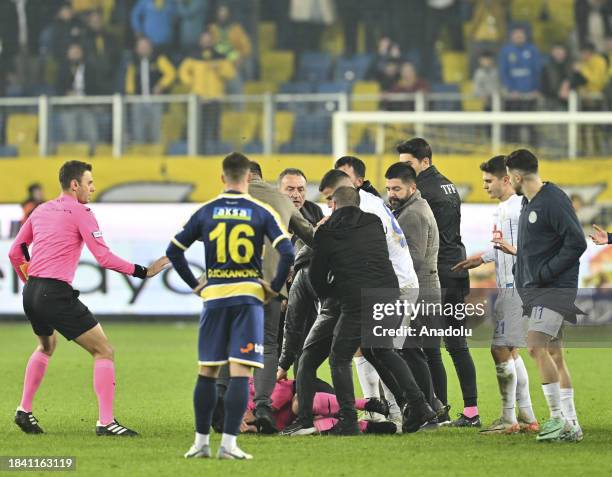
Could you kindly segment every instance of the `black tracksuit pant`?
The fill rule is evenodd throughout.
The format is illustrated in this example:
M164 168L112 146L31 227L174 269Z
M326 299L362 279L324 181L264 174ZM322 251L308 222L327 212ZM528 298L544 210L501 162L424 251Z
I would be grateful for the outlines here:
M444 337L445 346L452 359L460 384L465 407L477 406L477 387L475 366L468 347L467 340L464 336ZM423 344L423 349L427 357L436 396L446 405L448 401L447 392L447 378L440 351L440 337L433 337L426 340ZM442 304L454 304L463 303L468 291L464 285L464 279L456 279L441 276ZM461 326L462 321L449 317L442 322L447 326Z
M328 356L330 365L333 383L340 408L340 415L348 420L357 420L357 414L354 405L354 392L352 372L352 358L361 344L361 297L343 299L339 301L332 299L325 300L322 309L306 339L300 361L297 379L297 391L299 403L299 414L303 419L312 420L312 404L314 397L314 385L318 368ZM362 348L363 354L375 368L383 382L387 385L394 395L399 405L417 403L424 400L423 394L419 388L407 364L393 349L373 348Z

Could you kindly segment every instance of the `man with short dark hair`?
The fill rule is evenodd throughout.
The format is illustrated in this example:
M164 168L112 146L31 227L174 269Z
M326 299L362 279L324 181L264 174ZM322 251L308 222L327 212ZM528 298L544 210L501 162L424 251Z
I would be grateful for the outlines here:
M497 292L493 309L494 329L491 352L496 368L496 374L502 402L501 416L489 426L481 430L482 435L511 434L521 431L526 432L539 432L539 425L533 411L529 390L529 380L524 363L517 349L525 346L526 329L522 311L522 304L515 288L513 269L515 263L514 256L505 254L503 250L516 251L521 199L512 188L505 164L505 156L500 155L492 158L480 165L485 189L490 197L499 201L493 220L493 241L495 245L486 252L469 257L455 265L454 270L467 270L475 268L484 263L495 262ZM518 404L518 420L515 414L515 403Z
M276 433L271 404L271 397L276 381L276 375L278 364L278 338L282 299L288 296L287 288L284 283L279 296L269 301L264 307L264 368L255 370L254 381L256 393L254 399L256 405L255 414L257 419L256 424L261 433ZM277 187L264 182L261 167L256 161L250 161L249 186L249 194L254 198L272 207L280 217L281 223L291 232L296 234L306 245L311 245L314 233L313 227L304 217L287 196L279 191ZM273 278L280 254L266 241L264 249L263 266L263 277L269 281Z
M137 436L136 432L121 425L115 420L113 412L115 384L115 374L113 350L101 326L87 307L78 298L79 292L71 287L84 243L101 267L143 279L154 276L163 270L168 261L166 257L162 257L151 264L149 268L127 262L112 253L106 244L92 210L86 206L95 190L91 165L80 161L69 161L62 166L59 173L59 181L63 191L60 196L37 207L23 225L9 251L9 258L16 272L24 283L23 298L24 311L39 342L27 365L21 402L16 412L15 422L25 433L38 434L43 432L32 412L32 402L46 372L49 360L53 354L57 343L56 330L68 340L73 340L94 357L94 389L99 403L99 416L95 431L97 435L120 436ZM27 249L33 245L31 260Z
M380 195L371 183L370 181L365 179L366 171L365 163L359 158L352 156L343 156L336 161L334 165L334 169L338 169L346 173L350 177L353 184L357 189L361 189L374 195L380 198Z
M224 192L195 212L183 228L172 240L166 252L180 277L204 302L199 330L198 377L194 393L194 404L196 431L194 443L184 458L211 458L210 441L210 429L217 400L216 382L222 365L228 364L230 378L224 401L225 415L221 445L216 456L220 459L252 459L251 455L244 452L238 447L236 441L249 398L248 380L254 368L262 368L264 364L264 318L263 303L278 295L288 275L294 256L288 234L278 214L268 205L248 195L249 160L241 153L233 153L224 158L222 180L224 184ZM199 239L204 243L206 274L206 281L200 283L190 270L184 252ZM280 255L273 280L261 280L261 259L265 236Z
M574 393L561 342L563 324L565 320L575 323L577 314L583 314L575 305L578 283L580 257L586 249L586 242L582 229L569 199L561 189L551 182L543 182L538 173L538 159L527 149L518 149L506 157L506 165L511 184L517 194L523 196L521 215L519 219L516 262L514 270L515 283L523 303L523 311L529 318L527 341L530 353L538 368L544 393L550 412L550 419L543 424L537 437L537 441L580 441L584 436L578 422L573 397Z
M333 383L340 406L339 421L329 433L341 435L357 434L359 430L354 405L354 395L351 362L353 356L362 343L362 289L395 289L399 293L399 283L390 260L383 225L378 216L360 210L360 191L349 185L337 187L331 195L331 207L333 212L329 220L317 230L313 247L314 253L309 274L314 289L321 298L333 297L339 301L339 316L328 319L318 319L307 339L303 356L305 361L321 364L328 354ZM408 409L404 423L404 431L415 432L425 422L435 416L417 385L408 367L392 348L363 348L364 356L373 362L385 382L394 387L396 399ZM300 413L308 419L312 419L311 407L303 408L300 400ZM332 333L317 333L314 327L329 329ZM298 382L298 394L304 390L303 383ZM363 262L367 263L367 274L362 270ZM304 378L300 368L299 380Z
M465 248L461 240L460 230L461 214L461 199L454 184L439 172L432 162L432 149L424 138L414 138L398 144L399 162L406 162L413 167L417 175L416 185L422 196L428 203L435 217L439 232L438 273L442 290L442 300L444 305L450 304L454 306L463 303L470 288L468 271L453 271L452 266L466 258ZM452 358L460 382L464 403L463 411L452 425L459 427L481 427L477 404L477 394L476 371L465 336L450 336L443 338L446 348ZM448 404L446 374L438 347L426 347L424 351L427 354L437 397L446 405ZM462 321L451 317L446 317L446 325L453 328L462 328Z
M406 163L399 162L390 166L385 173L387 194L391 208L405 236L419 283L419 299L429 303L440 303L440 285L437 273L437 261L439 237L435 219L427 202L422 198L416 186L416 173L412 167ZM433 407L440 404L435 402L431 373L427 364L427 359L422 349L422 339L407 337L400 353L410 367L419 386ZM412 324L413 329L419 329L426 317L413 317Z
M363 190L377 197L381 197L378 191L373 187L369 181L365 180L366 168L365 163L357 157L351 156L343 156L336 160L334 166L334 170L341 171L348 175L354 187L359 190ZM378 398L380 393L380 382L379 377L374 368L362 355L359 349L354 358L355 367L360 385L364 394L368 398ZM399 411L396 406L392 405L391 409L392 419ZM383 417L369 414L366 419L380 420ZM329 176L332 180L336 177L342 176Z

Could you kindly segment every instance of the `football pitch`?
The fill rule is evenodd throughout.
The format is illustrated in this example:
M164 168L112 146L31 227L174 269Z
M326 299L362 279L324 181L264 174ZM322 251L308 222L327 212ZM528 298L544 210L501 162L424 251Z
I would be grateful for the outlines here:
M118 438L96 437L94 433L97 408L92 382L92 361L85 351L60 337L56 351L34 404L34 411L46 435L25 435L12 422L15 409L19 401L25 365L34 346L34 339L28 324L0 324L0 456L76 456L76 474L97 476L214 475L282 476L311 475L357 476L500 475L612 475L612 383L610 369L612 349L571 349L567 356L576 391L576 406L585 437L581 443L538 444L532 435L498 436L479 436L477 430L447 428L409 435L341 437L311 436L307 437L239 436L239 446L255 456L253 461L186 460L182 456L193 440L192 393L196 372L196 326L192 324L106 324L105 330L115 348L117 379L115 414L120 422L141 432L140 438ZM474 349L473 355L477 365L480 415L486 425L499 415L499 400L494 367L487 349ZM525 351L522 355L530 372L532 397L537 416L541 421L548 414L536 374ZM454 369L447 354L443 352L446 361L453 416L462 410L460 393ZM320 369L320 377L330 380L327 367ZM220 436L212 435L214 452ZM3 474L16 475L15 470Z

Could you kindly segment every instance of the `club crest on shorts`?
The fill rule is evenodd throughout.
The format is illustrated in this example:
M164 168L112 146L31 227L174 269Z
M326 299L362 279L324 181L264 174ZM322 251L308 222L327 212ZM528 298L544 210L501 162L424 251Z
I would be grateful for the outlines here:
M538 217L536 212L535 211L531 211L529 214L528 218L529 222L533 224L534 223L536 222Z

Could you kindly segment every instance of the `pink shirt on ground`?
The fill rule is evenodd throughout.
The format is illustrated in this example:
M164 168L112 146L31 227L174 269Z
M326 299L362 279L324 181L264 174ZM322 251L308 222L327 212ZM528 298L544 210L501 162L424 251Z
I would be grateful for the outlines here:
M274 389L271 395L273 415L277 429L282 430L294 421L295 417L292 411L292 400L294 395L293 388L294 380L282 380L276 382ZM247 407L249 410L254 411L256 406L253 400L255 393L254 380L251 376L249 379L249 399Z
M19 266L26 262L20 246L25 243L28 247L32 243L31 258L28 268L28 275L40 278L52 278L72 284L84 243L101 266L125 274L134 274L135 266L113 254L105 243L94 215L90 208L78 202L77 199L66 193L55 199L47 202L37 207L21 228L9 252L9 258L13 267L22 280L26 280Z

